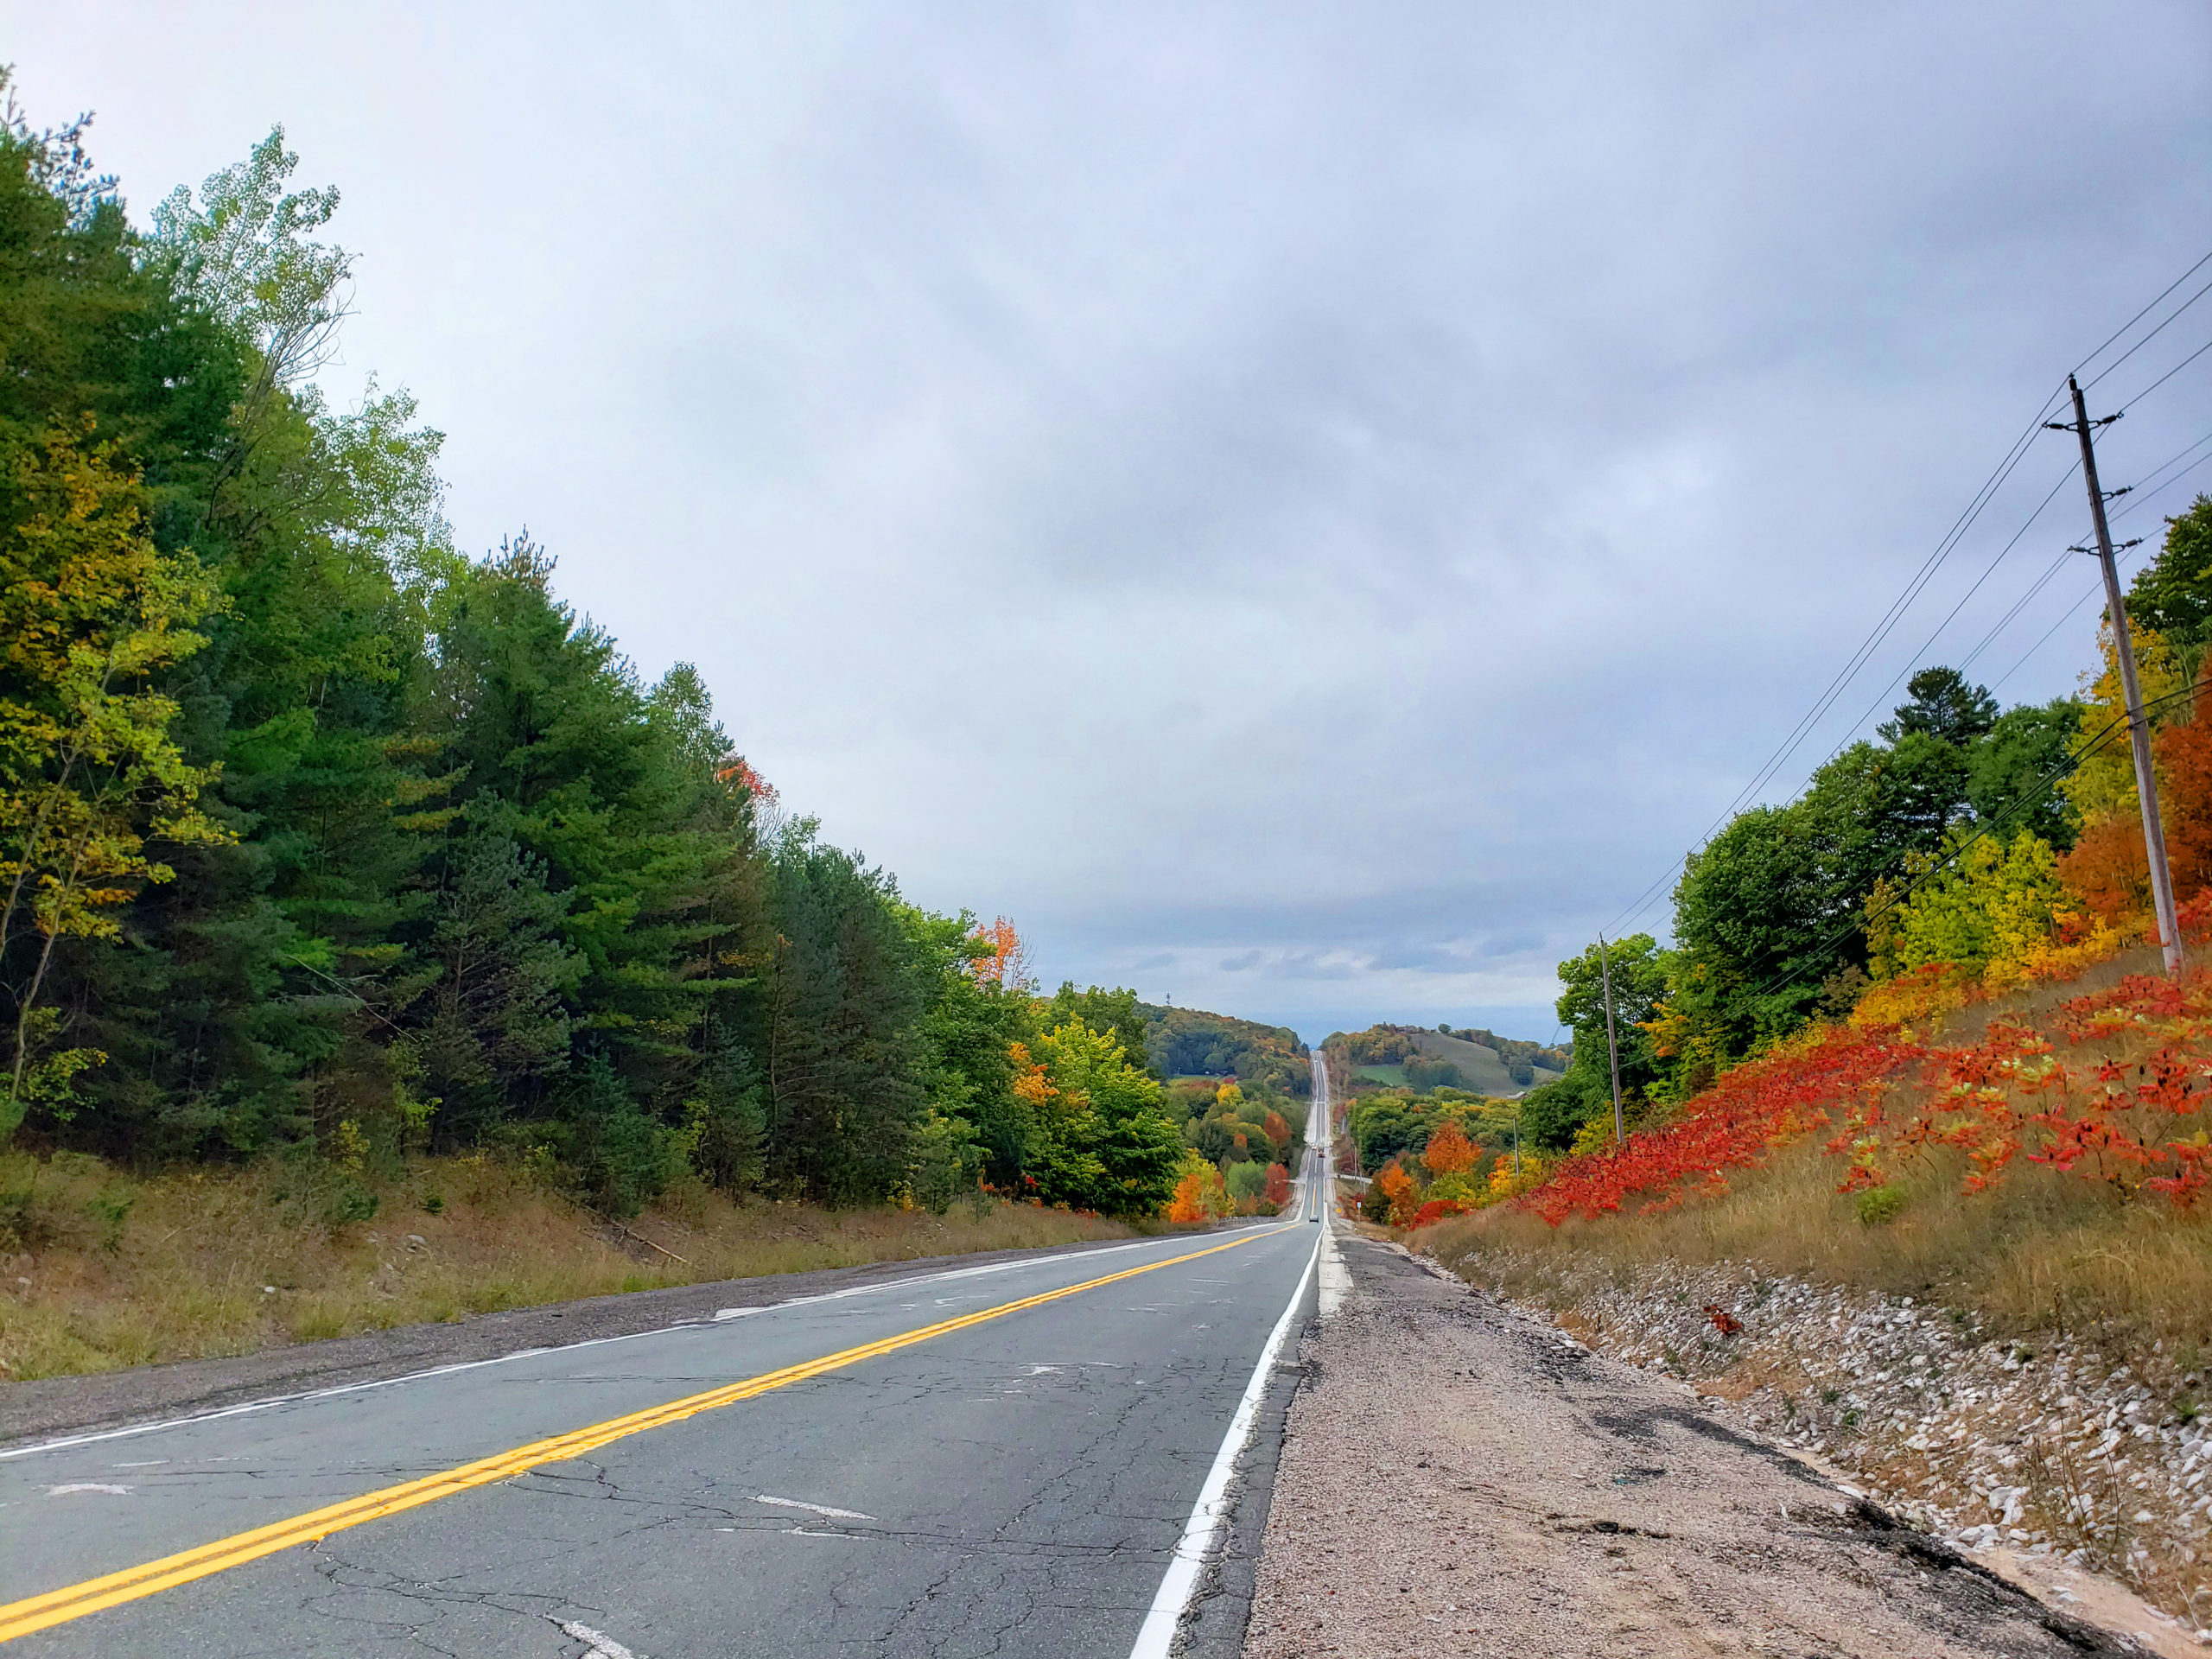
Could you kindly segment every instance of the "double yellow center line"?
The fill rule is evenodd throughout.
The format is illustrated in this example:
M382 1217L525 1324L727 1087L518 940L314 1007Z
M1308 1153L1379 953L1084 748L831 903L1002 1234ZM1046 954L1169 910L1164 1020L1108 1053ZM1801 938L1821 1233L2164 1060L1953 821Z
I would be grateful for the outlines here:
M72 1586L0 1605L0 1643L240 1566L296 1544L316 1542L332 1534L590 1452L609 1443L964 1329L1166 1268L1238 1247L1279 1230L1264 1228L1217 1245L975 1312L601 1422Z

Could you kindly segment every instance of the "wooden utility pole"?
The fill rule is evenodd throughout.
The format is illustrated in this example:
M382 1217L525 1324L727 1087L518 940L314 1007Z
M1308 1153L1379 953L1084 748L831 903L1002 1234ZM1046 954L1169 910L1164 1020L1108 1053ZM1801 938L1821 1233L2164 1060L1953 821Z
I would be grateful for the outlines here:
M1606 944L1601 932L1599 940L1601 954L1601 974L1605 1000L1613 1109L1617 1143L1624 1141L1624 1121L1619 1078L1613 1003L1610 982L1609 955Z
M2083 393L2074 376L2069 377L2075 420L2045 423L2054 429L2072 430L2077 434L2116 651L2117 661L2129 721L2135 775L2142 817L2156 918L2168 975L2178 976L2183 968L2183 955L2158 804L2148 724L2141 696L2106 510L2106 497L2101 488L2093 441L2094 426L2087 416ZM2110 424L2115 415L2094 425Z

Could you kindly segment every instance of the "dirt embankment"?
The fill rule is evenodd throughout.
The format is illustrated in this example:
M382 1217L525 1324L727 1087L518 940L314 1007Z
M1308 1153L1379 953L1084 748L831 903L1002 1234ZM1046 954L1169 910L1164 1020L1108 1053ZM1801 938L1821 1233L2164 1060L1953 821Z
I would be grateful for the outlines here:
M1443 1653L1510 1656L1662 1655L2049 1656L2184 1649L2176 1629L2114 1634L2050 1606L1727 1422L1674 1383L1597 1353L1540 1319L1368 1240L1344 1243L1352 1291L1306 1345L1309 1380L1292 1408L1263 1546L1247 1651L1257 1659Z

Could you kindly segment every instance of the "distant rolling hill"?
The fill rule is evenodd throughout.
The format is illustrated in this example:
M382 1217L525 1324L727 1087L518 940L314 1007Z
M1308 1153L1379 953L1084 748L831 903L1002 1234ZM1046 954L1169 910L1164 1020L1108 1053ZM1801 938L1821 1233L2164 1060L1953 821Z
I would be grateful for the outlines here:
M1457 1033L1447 1035L1432 1029L1383 1025L1362 1033L1331 1037L1327 1044L1344 1046L1355 1079L1390 1086L1433 1087L1441 1083L1487 1095L1510 1097L1562 1075L1566 1058L1561 1052L1502 1039L1489 1044ZM1458 1070L1459 1081L1431 1074L1426 1063L1446 1062ZM1516 1082L1510 1067L1516 1058L1530 1066L1530 1082ZM1415 1076L1407 1075L1409 1059Z
M1311 1091L1311 1075L1306 1046L1293 1030L1200 1010L1140 1003L1136 1006L1147 1022L1147 1058L1156 1071L1167 1077L1236 1075L1245 1083L1303 1096Z

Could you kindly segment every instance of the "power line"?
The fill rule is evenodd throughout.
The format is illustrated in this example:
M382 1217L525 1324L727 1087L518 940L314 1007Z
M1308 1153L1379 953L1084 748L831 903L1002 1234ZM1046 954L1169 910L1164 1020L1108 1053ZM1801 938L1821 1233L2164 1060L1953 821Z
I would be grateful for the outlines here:
M2123 515L2139 504L2145 493L2155 493L2169 486L2175 480L2167 480L2152 486L2152 481L2161 473L2196 450L2212 443L2212 433L2209 433L2153 469L2137 483L2128 487L2128 493L2139 498L2112 515L2116 518ZM2201 464L2205 457L2183 468L2176 479Z
M2075 615L2088 601L2101 591L2102 585L2101 582L2082 594L2020 658L2001 677L1985 689L1993 692L2000 687L2030 659L2063 626Z
M2212 292L2212 283L2208 283L2172 312L2154 328L2083 385L2084 391L2091 388L2157 337L2165 328L2177 320L2208 292Z
M2153 495L2161 492L2209 461L2212 461L2212 454L2208 454L2183 468L2171 478L2157 486L2149 494ZM2141 502L2131 502L2129 505L2113 516L2116 518L2123 516ZM2146 500L2151 497L2147 495L2141 499Z
M2036 643L2009 669L1986 689L1993 693L2022 667L2060 628L2069 622L2088 601L2102 590L2101 582L2084 593Z
M1938 549L1847 668L1777 753L1745 789L1707 834L1706 839L1741 804L1776 775L1817 722L1833 706L1848 683L1902 620L1904 613L1944 562L2026 454L2028 442L2017 440L2012 450ZM2035 424L2050 410L2048 399Z
M1804 965L1787 971L1755 994L1762 999L1795 981L1826 959L1840 943L1863 931L1866 925L1893 910L1979 842L2014 823L2054 787L2058 781L2130 724L2131 717L2124 713L2093 734L2081 747L2063 758L2039 779L2031 791L2017 798L2007 810L1987 821L1899 890L1881 908L1866 913L1824 941ZM2152 699L2145 705L2145 711L2195 694L2193 686Z
M2164 374L2130 398L2118 413L2124 413L2209 350L2212 350L2212 339L2208 340Z
M1784 764L1824 715L1831 709L1845 688L1901 620L1904 612L1950 552L1955 550L1959 537L1975 522L1993 495L2024 457L2030 439L2037 428L2031 427L2014 446L1940 546L1877 627L1777 751L1698 839L1692 851L1706 844ZM1949 613L1919 654L1923 655L1966 602L2020 539L2078 467L2078 461L2063 476ZM1672 868L1661 874L1610 927L1615 932L1634 922L1652 906L1675 874ZM1876 704L1849 729L1854 733L1894 689L1902 671L1876 700ZM2037 414L2037 423L2050 410L2056 394ZM1917 654L1904 672L1919 661ZM1828 758L1840 752L1840 743Z
M1958 664L1961 675L1981 653L2071 561L2072 552L2070 548L2057 557Z
M1986 689L1993 692L1999 689L2019 669L2102 588L2100 582L2084 593L2018 660ZM2170 478L2145 491L2142 486L2130 486L2134 499L2112 516L2116 519L2147 503L2152 497L2174 485L2198 467L2212 461L2212 454L2208 454L2193 461ZM2066 554L2061 557L2006 618L1999 623L1968 658L1968 661L1993 639L2035 593L2042 588L2068 562ZM2152 471L2152 476L2193 450L2212 443L2212 433L2208 435Z
M1847 732L1844 737L1829 753L1828 759L1832 760L1840 753L1851 739L1879 709L1881 705L1909 673L1924 659L1936 640L1987 578L2031 526L2063 486L2079 469L2080 463L2076 461L2054 486L2027 521L1992 561L1982 575L1961 599L1917 654L1898 672L1859 718ZM2114 493L2128 494L2133 497L2129 505L2111 516L2114 518L2120 517L2166 488L2207 460L2212 460L2212 456L2202 457L2171 478L2152 486L2150 480L2194 450L2212 442L2212 433L2195 442L2151 471L2141 482L2126 486L2123 491ZM1982 649L2001 631L2056 573L2067 560L2063 554L2059 560L2036 582L1999 623L1967 656L1959 665L1961 671L1978 656ZM2212 292L2212 283L2209 283L2165 320L2169 323L2190 304L2208 292ZM2120 359L2116 359L2104 372L2108 372L2120 362L2155 335L2158 331L2153 329L2152 335L2147 335ZM2081 601L2077 601L2069 613L2078 610ZM2158 327L2162 328L2166 325L2163 321ZM2212 255L2208 255L2206 259L2212 259ZM2179 286L2179 279L2173 286Z
M2212 432L2152 470L2142 481L2127 488L2132 499L2111 515L2115 520L2139 508L2202 464L2212 461L2212 454L2204 454L2171 477L2154 484L2151 480L2195 450L2212 443ZM2063 552L1958 664L1961 673L1991 645L2060 571L2069 563L2073 550ZM1987 689L1993 690L2020 666L2097 590L2094 588L2073 604L2054 626L2001 678Z
M1897 625L1907 610L2024 456L2060 395L2054 390L1900 594L1776 752L1700 836L1692 850L1705 844L1783 765ZM1616 932L1642 914L1674 875L1670 866L1610 926Z
M1921 648L1893 677L1829 753L1828 759L1834 759L1914 669L1925 658L1946 628L2022 538L2080 467L2077 461L2056 481L2043 500L1954 607Z
M2062 395L2055 389L1960 515L1867 636L1785 738L1776 752L1699 837L1690 850L1693 854L1703 845L1777 774L1827 712L1885 640L1943 563L2024 457L2044 419ZM2076 375L2119 340L2122 338L2212 260L2212 252L2209 251L2096 346L2075 368ZM2063 478L2022 528L2005 547L1923 647L1923 655L1989 575L2031 526L2065 481ZM1642 916L1675 874L1671 864L1610 925L1608 931L1617 932ZM2099 379L2128 359L2212 289L2208 283L2169 315L2152 331L2097 375ZM2212 349L2212 340L2136 396L2138 399L2155 390L2206 350ZM1974 656L2018 613L2021 606L2017 604L2000 625L1975 648ZM2032 597L2056 573L2056 566L2031 588L2027 599ZM2027 654L2031 656L2050 637L2048 633ZM1868 716L1864 715L1852 729L1854 733ZM2017 664L2004 677L2008 679L2021 664ZM1894 678L1889 690L1893 690L1897 682Z
M2209 252L2183 273L2074 367L2072 372L2076 375L2107 347L2125 334L2175 290L2207 264L2212 262L2212 251Z

